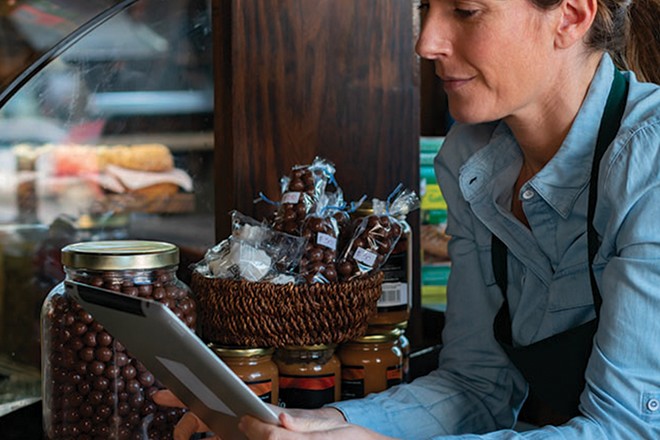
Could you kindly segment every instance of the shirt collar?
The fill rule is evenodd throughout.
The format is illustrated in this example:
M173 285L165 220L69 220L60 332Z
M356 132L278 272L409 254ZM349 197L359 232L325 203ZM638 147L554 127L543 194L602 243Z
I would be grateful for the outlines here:
M579 195L589 182L594 152L601 120L613 77L614 67L609 55L604 54L590 86L584 101L564 141L555 155L541 171L531 179L529 183L563 218L567 217Z
M562 218L567 218L575 202L589 181L593 154L597 138L600 123L613 77L614 64L608 54L604 54L581 107L564 141L555 155L546 166L521 188L521 193L531 186ZM471 170L461 176L461 187L467 200L472 199L492 185L500 173L510 173L512 168L519 169L522 159L518 144L505 123L501 122L495 129L487 145L471 157L464 165L463 170ZM473 178L476 171L482 178L477 183Z

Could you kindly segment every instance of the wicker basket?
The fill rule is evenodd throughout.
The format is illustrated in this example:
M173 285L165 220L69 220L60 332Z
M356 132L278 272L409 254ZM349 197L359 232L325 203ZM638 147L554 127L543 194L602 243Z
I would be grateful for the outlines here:
M376 305L381 292L383 272L349 282L328 284L278 285L226 279L208 278L194 271L191 284L199 306L198 317L203 338L208 341L224 345L258 347L280 347L291 345L339 344L365 334L368 320L376 313Z

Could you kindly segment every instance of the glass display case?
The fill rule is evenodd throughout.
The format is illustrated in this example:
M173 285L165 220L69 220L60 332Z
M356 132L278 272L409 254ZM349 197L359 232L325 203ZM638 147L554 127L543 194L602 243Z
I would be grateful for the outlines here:
M182 249L182 262L214 244L213 167L213 86L210 0L17 0L0 2L0 416L40 398L39 353L39 311L46 293L64 277L58 255L61 247L72 242L111 238L155 239L175 243Z

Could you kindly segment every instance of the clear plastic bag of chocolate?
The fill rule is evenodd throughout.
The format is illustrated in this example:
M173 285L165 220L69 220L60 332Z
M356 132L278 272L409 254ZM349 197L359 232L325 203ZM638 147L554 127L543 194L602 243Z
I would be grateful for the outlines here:
M374 199L372 203L372 213L360 218L356 222L351 240L342 252L337 264L340 280L349 280L366 275L378 269L385 263L404 232L405 227L404 220L407 213L419 207L419 199L413 191L405 189L399 184L385 202Z
M309 213L315 211L315 206L324 192L329 179L334 175L335 170L334 165L324 159L318 157L309 165L298 165L292 168L290 175L281 179L281 198L272 224L275 230L299 236L303 221Z
M41 313L42 332L41 336L42 354L43 420L45 437L52 440L90 438L119 439L170 439L175 425L185 410L155 405L152 395L163 385L98 322L76 302L68 296L62 284L58 284L45 299ZM67 279L116 291L118 295L137 296L164 303L191 329L195 329L197 316L196 305L189 288L176 277L179 255L178 248L172 244L159 242L114 240L78 243L67 246L62 250L62 259Z
M308 215L302 227L301 235L307 239L304 255L300 263L299 272L309 284L317 282L329 283L338 281L336 266L338 240L340 234L340 230L337 219L333 214L340 209L330 206L324 206L316 213Z
M331 176L327 190L320 198L315 211L309 214L302 225L301 236L308 239L298 272L310 284L318 282L325 283L331 283L339 281L336 264L340 252L348 240L346 235L350 233L350 211L355 208L353 202L349 207L345 202L342 191L333 176ZM360 204L365 200L361 199Z
M258 221L235 210L231 212L232 222L232 237L251 244L255 247L260 249L264 249L272 259L274 268L278 273L292 273L299 264L303 254L305 245L305 239L298 236L274 230L264 223Z
M210 278L241 279L253 282L269 281L283 284L289 282L298 282L292 274L294 269L299 265L306 242L305 238L276 231L270 228L267 224L259 222L237 211L232 211L232 235L207 251L203 260L196 264L195 269L198 273Z

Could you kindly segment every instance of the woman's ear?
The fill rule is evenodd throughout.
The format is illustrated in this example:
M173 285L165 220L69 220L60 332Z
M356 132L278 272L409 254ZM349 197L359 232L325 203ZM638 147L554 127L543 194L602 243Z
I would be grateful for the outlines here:
M589 30L595 18L598 6L598 0L564 0L559 8L560 18L556 31L555 45L559 48L567 48L582 40Z

